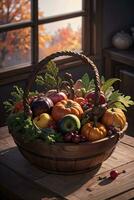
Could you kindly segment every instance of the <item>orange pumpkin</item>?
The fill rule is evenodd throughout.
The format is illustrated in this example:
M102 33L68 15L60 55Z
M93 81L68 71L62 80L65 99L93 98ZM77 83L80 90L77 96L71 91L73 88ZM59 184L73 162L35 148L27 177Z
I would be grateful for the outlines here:
M125 127L126 123L126 117L124 113L121 109L117 108L110 108L108 109L107 109L103 117L102 118L102 123L107 126L113 126L120 129L121 130Z
M85 100L85 98L81 97L75 97L74 100L75 101L81 105Z
M61 119L66 115L69 114L73 114L77 116L79 118L81 118L81 116L83 113L82 107L76 102L72 100L68 99L67 100L63 100L59 102L56 104L55 105L52 110L52 114L51 114L53 119L56 121L60 120Z
M81 134L86 137L89 141L93 141L101 139L105 137L106 137L107 133L107 131L104 125L98 122L94 128L93 123L94 122L89 122L91 123L87 123L82 127L81 132Z

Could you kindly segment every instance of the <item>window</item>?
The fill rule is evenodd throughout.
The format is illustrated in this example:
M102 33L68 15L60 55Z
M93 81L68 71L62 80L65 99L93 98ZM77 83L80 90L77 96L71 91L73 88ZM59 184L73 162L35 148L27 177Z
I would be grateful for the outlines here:
M56 2L53 0L12 0L1 0L0 3L0 74L7 76L6 72L10 72L21 73L28 72L34 65L38 63L40 59L56 51L63 50L73 50L82 51L86 54L91 54L90 49L90 43L91 37L89 26L90 28L90 11L93 0L57 0Z

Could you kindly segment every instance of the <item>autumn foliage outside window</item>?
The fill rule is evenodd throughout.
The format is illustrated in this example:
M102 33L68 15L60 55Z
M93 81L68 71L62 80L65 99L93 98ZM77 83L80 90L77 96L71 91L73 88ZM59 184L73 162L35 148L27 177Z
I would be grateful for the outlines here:
M39 41L38 45L39 55L40 58L44 57L56 51L65 50L81 50L82 46L81 42L82 28L82 16L74 17L74 18L56 21L49 23L42 24L38 24L38 31ZM14 65L18 64L31 62L31 26L27 27L10 31L10 30L3 32L1 30L0 37L0 67L5 67ZM31 0L0 0L0 25L6 25L18 22L23 22L31 20L31 6ZM43 8L44 0L42 5L41 3L43 9L39 8L38 14L40 19L45 18L45 6ZM78 0L77 2L81 3L83 0ZM45 1L46 5L49 0ZM66 0L61 0L66 2ZM73 1L69 0L70 2ZM63 10L64 12L64 7Z

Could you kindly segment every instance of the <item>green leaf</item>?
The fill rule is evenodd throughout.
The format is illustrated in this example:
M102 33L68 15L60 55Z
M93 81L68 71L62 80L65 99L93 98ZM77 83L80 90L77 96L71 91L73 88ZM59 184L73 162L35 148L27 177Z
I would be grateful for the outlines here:
M49 87L56 88L57 86L57 82L55 78L55 77L48 73L46 73L45 76L45 84L49 86Z
M120 102L116 102L109 107L113 108L116 107L121 109L122 110L127 111L124 105Z
M43 77L44 76L38 75L36 78L35 82L39 85L42 85L40 86L44 85L45 81Z
M58 76L59 70L55 63L52 61L50 61L47 65L46 69L44 73L41 74L43 75L38 75L36 79L36 82L38 85L45 86L45 88L50 89L59 89L62 81L62 79Z
M62 83L62 79L59 77L57 77L57 85L59 89Z
M114 91L114 88L112 86L108 88L105 93L105 96L107 100L108 102L110 97Z
M36 89L35 91L29 92L29 97L37 96L39 93Z
M14 103L10 102L10 100L3 102L4 107L7 112L11 112L12 110L13 104Z
M50 74L54 77L56 78L57 77L59 72L59 68L56 66L55 62L51 61L47 64L47 67L46 72Z
M56 132L54 129L50 128L46 128L42 130L42 132L40 136L44 141L45 139L45 142L50 144L53 143L58 142L62 142L63 140L63 138L61 134Z
M112 79L107 79L109 80L105 81L101 88L101 89L105 94L106 92L116 81L120 81L120 79L114 78L110 78Z
M122 105L123 103L125 107L129 107L130 105L134 105L134 101L132 101L130 96L125 96L123 95L118 97L118 101L122 103Z
M20 94L18 95L23 96L24 91L23 90L23 89L19 87L17 85L13 86L13 87L17 94Z
M110 96L109 97L109 101L111 102L115 102L119 100L119 97L123 94L121 93L117 90L113 92L112 92Z
M95 89L94 79L91 79L90 83L89 81L88 91L91 92L89 91L94 91Z
M17 134L20 134L22 138L23 138L25 142L33 141L38 138L40 137L41 131L41 130L34 125L30 117L26 118L24 113L22 111L21 113L17 113L11 114L8 118L8 126L10 130Z
M81 79L84 87L87 91L88 90L90 79L89 80L89 76L86 72L82 77Z
M24 93L23 89L15 85L14 87L13 85L13 91L11 92L11 96L12 96L15 102L17 102L23 99L23 93Z
M109 98L108 105L108 107L117 107L123 110L127 111L126 108L127 107L132 106L130 105L134 105L134 102L132 101L130 96L125 96L117 90L118 91L114 91Z

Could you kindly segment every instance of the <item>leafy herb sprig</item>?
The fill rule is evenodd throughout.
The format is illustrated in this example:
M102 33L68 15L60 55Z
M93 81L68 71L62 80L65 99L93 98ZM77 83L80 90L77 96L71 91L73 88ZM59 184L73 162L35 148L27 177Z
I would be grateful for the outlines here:
M16 103L24 101L23 100L23 96L24 92L22 88L16 85L14 86L13 87L13 91L11 93L11 98L4 102L3 103L5 109L7 113L11 113L13 111L14 107L16 104ZM38 91L34 91L29 93L29 97L35 96L38 95Z
M58 132L51 128L44 128L46 129L42 129L40 137L42 139L47 143L50 144L57 142L62 142L63 141L63 137L62 137L61 133Z
M32 119L30 117L26 117L24 112L20 112L16 113L10 114L7 121L8 123L9 130L14 133L18 133L24 140L24 142L28 142L33 141L38 138L40 137L41 131L39 128L34 125Z
M45 86L45 88L50 89L57 89L55 90L59 91L61 84L62 80L60 76L59 75L59 69L53 61L51 61L47 64L45 73L42 73L42 75L38 75L36 79L36 82L38 85Z

